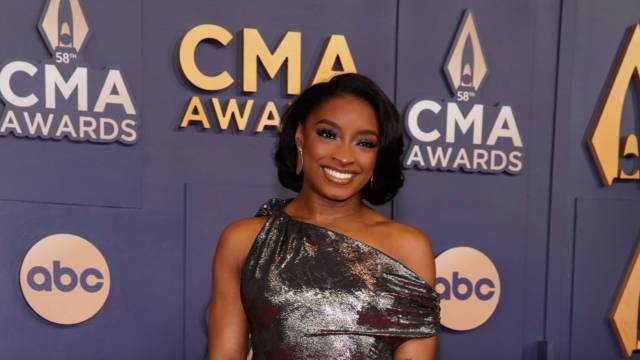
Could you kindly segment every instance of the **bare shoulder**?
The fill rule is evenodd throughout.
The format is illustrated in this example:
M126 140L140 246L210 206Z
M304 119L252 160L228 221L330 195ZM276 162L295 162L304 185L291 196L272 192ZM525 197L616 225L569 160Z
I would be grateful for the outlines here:
M415 227L390 220L381 224L382 232L387 239L391 239L389 246L392 250L392 255L404 265L410 269L432 286L435 281L435 268L432 248L430 239L422 231Z
M255 239L268 219L268 217L252 217L236 220L227 226L220 235L216 251L215 258L224 259L233 263L233 266L239 270L243 263Z
M239 242L248 241L247 237L251 238L251 237L255 238L260 230L268 219L268 217L251 217L237 220L228 225L221 234L220 240Z
M393 221L387 225L390 237L404 256L402 257L410 257L410 255L416 253L422 256L427 256L432 257L432 248L430 239L422 231L415 227L405 224Z

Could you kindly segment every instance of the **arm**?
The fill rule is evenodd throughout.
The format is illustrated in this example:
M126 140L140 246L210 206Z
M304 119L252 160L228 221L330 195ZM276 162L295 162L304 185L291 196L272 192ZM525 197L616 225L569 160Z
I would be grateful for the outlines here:
M398 249L403 263L412 270L430 285L434 287L435 279L435 265L431 245L429 240L423 233L416 229L404 225L398 243L402 247ZM406 341L397 348L394 354L394 360L434 360L436 355L436 336L428 338L417 338Z
M436 337L431 337L429 338L412 339L405 342L397 348L394 354L394 360L435 360L436 341Z
M223 231L217 246L213 261L212 271L213 275L212 294L209 310L208 331L208 346L209 360L243 360L247 359L248 343L248 322L242 304L240 294L240 279L242 266L250 247L265 219L261 218L254 218L239 221L232 224Z

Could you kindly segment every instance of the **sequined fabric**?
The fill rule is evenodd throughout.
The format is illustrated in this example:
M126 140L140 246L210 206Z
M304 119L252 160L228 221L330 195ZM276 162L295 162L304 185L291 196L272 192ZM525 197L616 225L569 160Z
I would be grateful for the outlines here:
M287 201L273 198L261 207L256 216L270 216L251 247L242 271L241 298L249 321L254 359L350 359L392 359L394 349L407 339L434 336L439 331L439 301L437 292L401 263L369 245L325 228L293 219L283 209Z

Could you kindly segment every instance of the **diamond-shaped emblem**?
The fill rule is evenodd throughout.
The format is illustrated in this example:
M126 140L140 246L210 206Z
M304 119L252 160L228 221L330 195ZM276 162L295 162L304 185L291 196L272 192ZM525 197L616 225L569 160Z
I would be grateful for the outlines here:
M640 180L640 173L629 175L622 172L619 167L619 155L636 157L640 156L638 149L637 135L631 134L625 136L621 154L621 123L624 101L631 80L640 85L640 25L635 25L629 33L626 45L618 61L618 65L610 86L603 103L602 109L596 120L596 124L589 139L589 143L593 158L598 166L602 180L605 186L612 186L615 178L630 180L633 179Z
M464 16L453 43L446 62L444 70L446 74L453 93L459 90L478 90L488 71L478 34L473 15L470 10L466 10Z
M638 339L638 323L639 307L638 300L640 296L640 246L637 246L633 259L628 269L614 305L610 313L609 318L625 357L631 357L633 352L640 349L640 345Z
M54 53L60 51L72 51L79 53L86 39L89 32L89 28L85 17L79 2L79 0L48 0L43 13L39 26L40 31L51 52Z

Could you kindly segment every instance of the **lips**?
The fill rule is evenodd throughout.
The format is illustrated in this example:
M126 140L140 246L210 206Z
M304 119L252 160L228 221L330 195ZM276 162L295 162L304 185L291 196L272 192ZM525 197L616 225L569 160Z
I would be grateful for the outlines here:
M355 177L356 173L340 171L326 167L322 167L324 173L327 178L331 181L340 184L346 184L350 182Z

